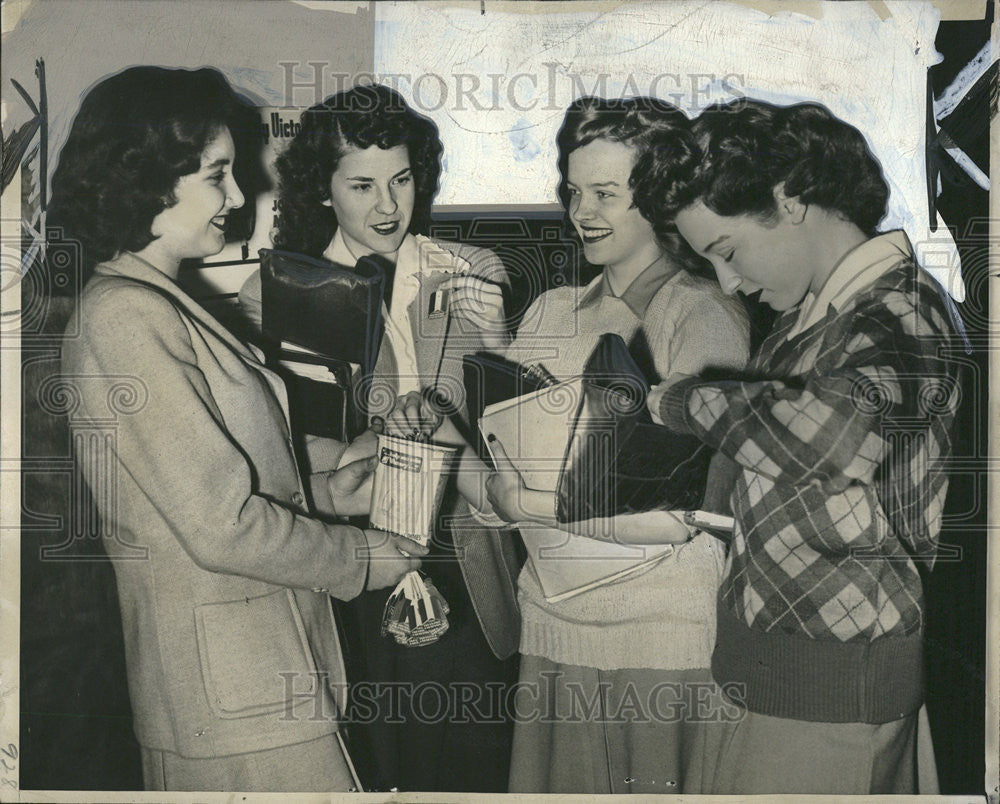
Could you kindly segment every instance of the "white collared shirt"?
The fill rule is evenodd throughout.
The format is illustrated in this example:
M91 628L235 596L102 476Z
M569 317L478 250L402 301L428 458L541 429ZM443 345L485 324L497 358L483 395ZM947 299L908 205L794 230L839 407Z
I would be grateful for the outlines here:
M834 268L817 294L807 293L800 305L798 319L786 335L786 340L797 336L824 318L830 305L838 311L855 295L871 285L901 260L913 258L912 246L903 230L894 230L869 239L847 253Z
M450 273L467 273L470 269L467 263L441 248L425 236L407 234L398 250L389 311L383 302L382 313L385 324L385 335L395 357L397 392L400 396L411 391L420 391L422 387L414 342L414 327L407 312L420 292L420 277L424 272L443 271ZM339 228L322 256L330 261L344 265L354 266L358 259L351 253Z

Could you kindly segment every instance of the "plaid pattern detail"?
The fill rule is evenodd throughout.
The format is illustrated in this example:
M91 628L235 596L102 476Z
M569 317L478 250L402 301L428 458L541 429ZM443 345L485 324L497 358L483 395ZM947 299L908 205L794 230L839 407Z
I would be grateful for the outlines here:
M785 312L749 366L749 376L775 378L767 381L683 382L666 392L660 409L666 424L690 430L743 466L732 497L736 526L728 571L721 589L722 602L750 627L818 639L851 641L914 633L922 628L922 589L915 562L934 563L947 484L942 461L950 454L950 433L959 400L957 369L946 358L951 335L944 304L935 285L911 260L902 260L838 311L832 305L819 323L786 341L798 311Z

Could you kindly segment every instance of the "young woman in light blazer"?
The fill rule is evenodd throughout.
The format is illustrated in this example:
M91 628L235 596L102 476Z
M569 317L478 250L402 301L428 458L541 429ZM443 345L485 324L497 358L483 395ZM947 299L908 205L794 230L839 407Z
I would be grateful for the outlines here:
M306 483L326 513L355 513L367 509L371 459L303 478L298 472L290 438L285 391L279 378L176 283L181 260L208 257L223 248L228 215L245 201L233 175L239 103L218 71L132 67L99 83L84 98L54 172L50 221L76 242L90 275L63 339L63 377L76 404L70 415L101 431L76 446L79 465L98 507L115 571L122 614L130 695L148 790L348 791L354 783L336 731L344 702L344 669L328 594L347 600L368 589L390 586L418 563L423 548L407 540L316 519L305 510Z

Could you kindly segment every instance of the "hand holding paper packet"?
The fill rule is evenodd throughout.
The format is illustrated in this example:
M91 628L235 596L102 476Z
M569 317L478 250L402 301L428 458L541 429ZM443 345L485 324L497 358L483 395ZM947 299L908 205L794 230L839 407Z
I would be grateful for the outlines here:
M732 518L707 512L656 510L583 521L556 527L540 524L545 521L555 525L555 498L552 486L559 473L540 471L531 456L524 457L521 449L513 460L508 456L501 440L484 430L490 451L498 470L487 483L491 504L504 515L527 519L517 524L529 555L529 559L547 602L556 603L649 569L674 554L676 545L662 542L666 538L682 543L703 526L718 531L732 528ZM523 484L522 469L539 482L549 482L549 490L534 489Z
M371 524L375 527L413 540L425 548L430 542L449 470L455 454L455 448L431 443L415 438L401 438L383 433L378 436L377 461L370 514ZM431 580L414 571L403 577L387 600L383 615L381 635L393 637L400 645L417 646L429 644L440 638L448 629L448 605Z

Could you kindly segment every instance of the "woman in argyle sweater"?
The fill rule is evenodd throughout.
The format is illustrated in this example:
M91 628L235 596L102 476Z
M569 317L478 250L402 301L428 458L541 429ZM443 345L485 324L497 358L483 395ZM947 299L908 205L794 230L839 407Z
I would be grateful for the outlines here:
M898 793L937 792L923 703L923 595L917 564L934 564L947 483L944 470L959 393L954 364L947 359L951 336L945 304L935 283L916 264L903 232L875 233L888 199L888 187L860 132L813 103L781 108L749 100L710 107L693 129L701 152L663 173L661 200L692 247L712 262L724 291L756 294L781 314L749 368L749 376L726 380L673 377L650 394L650 409L668 428L695 434L740 465L731 500L737 524L718 603L717 642L712 661L713 676L746 709L743 719L728 725L713 793Z

